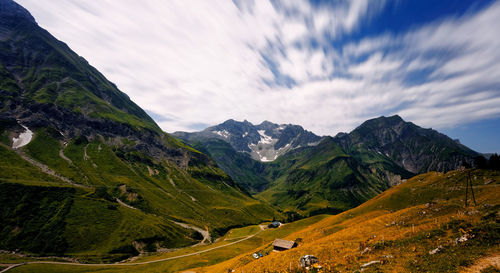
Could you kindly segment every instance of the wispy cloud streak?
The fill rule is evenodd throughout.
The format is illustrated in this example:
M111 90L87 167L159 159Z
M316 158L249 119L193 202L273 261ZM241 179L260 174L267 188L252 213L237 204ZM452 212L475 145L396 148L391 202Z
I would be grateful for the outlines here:
M88 60L142 107L150 111L165 131L196 130L207 124L215 124L230 118L259 122L266 119L276 122L300 124L319 134L334 134L339 131L348 131L365 119L381 115L398 114L423 126L442 128L482 119L500 116L500 37L497 33L500 5L499 1L476 13L427 23L402 34L385 33L345 45L344 39L374 18L384 7L385 1L355 0L316 5L303 1L141 1L125 0L115 1L19 0L34 16L40 24Z

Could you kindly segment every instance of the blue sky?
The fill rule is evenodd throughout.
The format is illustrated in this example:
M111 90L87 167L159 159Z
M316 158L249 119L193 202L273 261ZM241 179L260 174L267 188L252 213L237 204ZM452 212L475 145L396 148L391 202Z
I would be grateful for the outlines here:
M165 131L194 131L229 119L248 120L254 123L269 120L274 122L299 124L320 135L334 135L340 131L349 131L367 119L384 115L398 114L405 119L423 127L436 129L480 152L500 152L499 134L500 122L500 22L500 1L429 0L273 1L220 0L200 1L108 0L104 1L62 0L17 0L32 13L38 23L85 58L150 114Z

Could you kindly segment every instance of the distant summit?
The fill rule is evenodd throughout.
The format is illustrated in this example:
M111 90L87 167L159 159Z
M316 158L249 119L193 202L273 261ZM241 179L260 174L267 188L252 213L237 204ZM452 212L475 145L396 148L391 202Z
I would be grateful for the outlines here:
M196 140L203 140L216 138L224 141L230 144L236 151L250 154L253 159L265 162L274 161L281 155L291 150L301 147L317 145L322 138L309 131L305 130L299 125L283 124L277 124L267 121L265 121L258 125L254 125L246 120L241 122L230 119L221 124L210 127L200 132L191 133L179 132L174 133L173 135L190 142Z

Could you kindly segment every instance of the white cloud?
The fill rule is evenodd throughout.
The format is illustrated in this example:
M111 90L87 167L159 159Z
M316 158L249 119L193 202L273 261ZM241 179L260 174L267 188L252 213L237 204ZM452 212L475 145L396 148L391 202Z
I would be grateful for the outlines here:
M384 58L382 52L377 52L372 55L364 62L350 67L349 70L350 73L360 76L366 79L370 79L379 78L384 76L390 73L394 73L402 64L402 60L389 60L388 58Z
M344 24L347 30L351 30L358 22L359 20L359 16L365 15L367 13L368 5L368 0L353 0L349 3L352 4L349 6L347 16L344 22L346 22Z
M496 18L500 18L500 2L495 3L480 13L443 19L398 35L385 33L345 45L339 50L332 44L342 44L342 38L361 27L363 22L372 19L382 8L386 1L341 1L333 6L313 6L305 1L221 1L157 1L113 0L84 2L61 0L19 0L34 16L39 24L84 57L144 109L165 117L159 124L166 131L193 130L193 124L216 124L230 118L255 122L270 120L275 122L300 124L318 134L334 134L339 131L348 131L368 118L397 113L419 125L438 128L500 115L499 99L500 73L500 46Z

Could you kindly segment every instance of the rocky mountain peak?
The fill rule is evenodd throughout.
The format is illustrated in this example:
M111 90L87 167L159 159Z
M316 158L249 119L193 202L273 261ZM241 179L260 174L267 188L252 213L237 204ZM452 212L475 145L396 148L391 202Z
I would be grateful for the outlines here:
M391 116L387 117L383 116L376 118L370 119L362 123L358 128L368 127L371 129L379 128L396 127L401 125L402 124L407 123L398 115L393 115L395 116Z
M301 126L288 124L276 124L269 121L264 121L258 125L254 125L246 120L241 122L230 119L218 125L210 127L200 132L190 134L179 132L174 133L174 135L188 141L193 140L204 140L216 138L228 142L236 151L247 153L253 158L260 161L266 162L275 160L281 155L291 150L302 147L314 145L318 144L321 138L313 133L305 130Z
M477 153L451 139L445 135L434 130L420 127L410 122L406 122L399 115L388 117L380 117L368 120L363 123L350 133L337 135L334 139L345 149L365 149L379 153L388 157L410 172L417 173L427 172L432 170L445 171L456 169L462 162L471 160Z
M256 126L263 127L276 127L279 125L274 123L273 123L269 121L266 120L264 121L260 124Z

